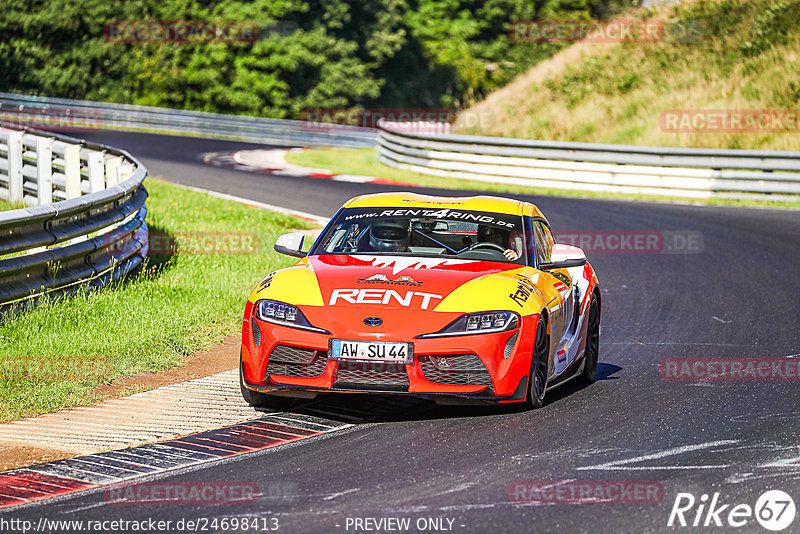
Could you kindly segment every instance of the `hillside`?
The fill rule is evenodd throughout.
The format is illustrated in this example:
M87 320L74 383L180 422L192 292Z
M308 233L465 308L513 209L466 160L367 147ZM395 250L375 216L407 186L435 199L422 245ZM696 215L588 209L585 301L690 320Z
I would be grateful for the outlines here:
M800 1L750 0L700 1L636 13L637 18L664 20L663 38L653 42L629 42L609 44L583 43L572 45L526 72L473 107L460 114L455 125L457 132L538 139L647 145L800 150ZM718 110L736 110L727 114Z

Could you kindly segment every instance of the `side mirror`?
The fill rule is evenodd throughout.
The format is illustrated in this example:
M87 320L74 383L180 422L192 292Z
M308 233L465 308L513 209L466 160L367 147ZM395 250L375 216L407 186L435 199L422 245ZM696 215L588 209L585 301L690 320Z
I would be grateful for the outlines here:
M584 251L580 248L569 245L557 243L553 245L551 252L551 262L539 264L539 269L544 270L548 270L575 267L581 267L585 265L587 261Z
M275 251L281 254L301 258L306 256L308 252L303 252L301 251L305 236L299 232L293 232L291 233L281 235L276 241L274 248Z

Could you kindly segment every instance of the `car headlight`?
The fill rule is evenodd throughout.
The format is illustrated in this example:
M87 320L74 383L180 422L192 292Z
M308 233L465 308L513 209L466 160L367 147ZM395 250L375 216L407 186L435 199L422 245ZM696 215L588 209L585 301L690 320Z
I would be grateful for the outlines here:
M261 300L256 303L255 310L255 314L258 319L266 322L327 334L331 333L323 329L312 326L302 313L297 307L287 304L275 301L267 300Z
M417 338L425 338L492 333L501 332L517 328L519 321L519 317L516 313L505 311L491 311L486 312L467 314L463 315L438 332L417 336Z

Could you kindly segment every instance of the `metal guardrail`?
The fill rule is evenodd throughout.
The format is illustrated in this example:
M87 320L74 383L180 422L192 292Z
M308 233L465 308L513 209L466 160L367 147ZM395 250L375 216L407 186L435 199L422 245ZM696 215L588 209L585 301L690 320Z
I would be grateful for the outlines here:
M105 146L42 132L33 133L0 129L0 198L29 207L0 212L0 307L6 308L52 291L69 292L88 285L101 286L122 277L142 263L148 252L148 228L145 221L147 192L143 184L148 172L143 165L126 152Z
M274 119L162 108L14 94L0 92L0 123L46 129L48 124L58 127L85 128L144 131L242 140L252 142L290 146L323 146L374 147L376 140L375 129L336 125L324 126L320 123L292 120Z
M427 174L468 180L535 187L693 198L715 198L792 201L800 199L800 152L757 150L733 150L657 147L527 140L508 138L432 133L429 125L399 124L380 121L377 148L379 159L384 164Z

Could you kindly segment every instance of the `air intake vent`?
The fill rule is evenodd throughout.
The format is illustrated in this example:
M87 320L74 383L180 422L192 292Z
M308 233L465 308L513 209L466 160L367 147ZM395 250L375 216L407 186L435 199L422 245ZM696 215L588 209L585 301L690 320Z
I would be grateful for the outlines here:
M311 349L278 345L273 350L269 357L266 375L279 375L297 377L318 377L324 373L327 363L327 351L319 351Z
M464 354L460 355L440 355L420 356L419 360L421 368L426 379L432 382L447 384L488 386L491 391L492 387L491 377L480 359L475 354Z
M408 376L404 364L397 364L362 362L341 362L338 368L337 377L334 387L341 388L349 388L363 390L378 390L407 391L409 386Z
M260 329L255 320L251 319L251 323L254 342L256 347L260 347L261 341L261 334Z
M519 330L513 334L509 339L506 344L504 348L504 359L508 359L512 353L518 337Z

